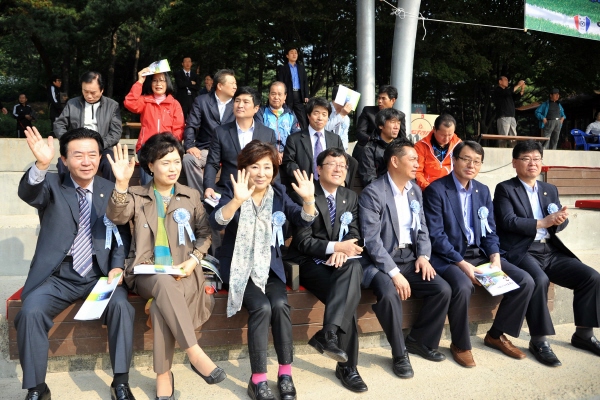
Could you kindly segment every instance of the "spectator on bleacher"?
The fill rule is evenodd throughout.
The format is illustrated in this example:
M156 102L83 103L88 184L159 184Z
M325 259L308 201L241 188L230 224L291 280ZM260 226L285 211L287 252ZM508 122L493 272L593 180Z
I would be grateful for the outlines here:
M525 82L522 80L515 85L510 85L507 76L500 76L498 79L498 84L493 91L492 98L496 108L497 126L498 135L504 135L517 136L517 128L515 116L515 100L522 96L526 87ZM506 141L502 141L499 147L506 147Z
M63 107L60 96L60 89L62 85L62 81L60 77L56 75L52 76L51 83L48 87L48 93L47 93L49 113L49 118L52 125L53 125L56 119L61 114Z
M276 146L278 150L280 165L282 159L284 150L288 136L301 130L297 119L295 115L285 102L287 97L287 88L282 82L276 81L270 85L269 90L268 104L261 107L256 114L255 118L264 125L276 132Z
M25 131L27 127L31 127L33 122L36 118L35 113L31 106L27 104L27 98L25 94L19 94L19 102L13 108L12 115L16 120L17 138L25 137Z
M384 154L385 150L393 140L399 137L403 113L393 108L387 108L378 112L375 118L378 133L377 137L372 138L366 145L359 163L358 173L363 187L367 185L379 177L387 172L387 164L384 159Z
M397 99L398 93L397 89L390 85L384 85L380 87L378 94L377 106L364 106L362 112L358 119L356 129L356 134L357 142L351 155L360 163L364 148L369 141L378 136L378 126L375 120L377 113L384 109L392 108ZM406 124L404 112L399 111L401 116L400 137L406 137Z
M285 56L288 61L277 68L277 80L284 83L286 87L288 95L285 101L289 108L292 109L302 130L307 130L307 113L305 105L309 100L308 82L305 67L301 64L297 63L299 54L297 48L293 46L289 46L286 50Z
M339 135L342 141L344 150L347 151L349 142L348 135L350 120L348 116L353 111L353 106L349 101L342 106L333 101L330 103L331 107L331 114L327 123L325 129ZM332 100L336 98L340 86L335 86L332 91Z
M320 214L310 227L298 228L295 232L288 256L300 264L300 284L316 296L325 306L322 328L307 343L321 353L337 361L336 372L344 387L355 392L367 392L367 387L360 377L357 370L358 356L358 339L356 311L361 295L362 267L359 259L347 257L360 256L363 249L356 243L361 237L358 218L358 198L355 192L340 186L344 183L348 166L348 156L343 149L332 148L322 151L317 160L320 179L315 186L315 206Z
M199 95L205 94L209 93L212 89L213 83L213 79L211 75L209 74L207 74L204 78L204 84L202 88L200 90L198 94Z
M27 142L37 162L25 173L19 184L18 194L21 199L39 211L40 229L35 251L27 278L21 294L22 308L15 318L19 358L23 374L22 387L29 390L25 400L50 400L52 394L45 382L49 347L48 333L53 325L53 318L78 299L86 299L101 277L108 277L109 285L115 279L120 280L103 314L103 324L107 325L108 347L113 375L113 380L110 389L112 399L135 400L128 383L133 350L133 327L135 311L129 302L127 288L121 283L125 260L129 251L131 238L129 225L117 225L118 234L111 232L109 222L103 218L114 184L96 175L98 168L103 141L98 132L82 127L64 133L59 140L61 157L68 171L64 174L49 173L48 169L55 155L53 138L43 139L35 127L26 129Z
M250 364L252 372L248 385L248 394L252 399L273 400L273 395L267 383L267 354L270 324L279 367L278 384L281 399L295 399L296 395L292 378L293 342L290 308L287 299L286 280L280 247L284 244L282 229L287 219L297 227L309 226L318 215L315 206L313 178L305 172L294 171L297 184L292 185L295 192L303 201L302 207L294 203L286 193L285 188L274 181L279 169L277 150L272 144L253 140L239 153L237 178L232 176L217 206L210 216L210 224L215 231L225 228L223 244L217 252L222 278L229 286L227 309L227 316L232 317L244 306L249 313L247 334Z
M406 379L414 376L408 353L418 354L430 361L444 361L445 357L438 349L451 297L451 290L447 282L437 276L429 261L432 249L422 205L422 195L420 189L412 183L418 162L412 143L406 139L400 139L393 142L385 151L385 160L389 171L365 188L359 198L359 217L367 255L362 255L373 263L364 269L362 283L363 287L371 289L378 300L373 309L391 347L393 372L400 378ZM411 297L423 298L423 306L415 317L410 333L405 337L403 331L403 302Z
M562 125L566 117L563 107L558 101L560 96L559 89L554 88L549 95L549 99L536 108L535 113L536 117L539 121L539 125L543 132L544 137L551 139L544 143L544 149L557 149L558 142Z
M184 114L180 104L172 95L174 91L169 74L163 73L149 74L151 70L147 67L138 72L138 80L134 84L124 101L124 106L130 111L140 115L141 127L135 149L137 155L144 143L151 137L158 134L169 132L179 140L183 140L183 130L185 126ZM152 180L152 176L148 174L146 170L141 167L140 172L140 185L145 185Z
M192 61L191 57L187 56L183 58L182 65L182 69L175 71L174 75L175 77L177 88L176 99L180 103L185 119L189 114L194 100L197 96L200 87L199 82L199 78L195 71L192 70Z
M233 70L223 69L215 73L213 89L210 93L196 97L186 123L184 134L184 145L186 153L183 159L183 167L188 185L203 194L203 176L210 144L215 134L215 129L220 126L234 121L232 98L238 88Z
M585 132L589 134L591 134L595 136L600 136L600 111L596 113L595 117L595 121L589 124L586 128Z
M433 129L430 134L415 144L415 149L419 157L419 166L416 177L416 182L423 191L432 182L441 177L448 175L453 169L453 163L452 152L454 148L461 140L455 133L456 123L455 119L449 114L442 114L436 118Z
M156 376L156 397L162 399L174 399L174 379L171 369L176 341L188 356L192 370L210 384L218 383L227 377L225 372L214 364L199 346L194 332L210 317L214 303L213 297L206 292L204 285L205 280L200 261L209 248L211 240L207 216L198 191L177 183L181 168L181 159L184 153L180 140L169 133L151 136L139 152L139 164L153 178L147 185L128 187L135 165L134 158L129 159L126 146L118 145L110 158L116 182L108 203L107 217L116 224L127 224L134 221L135 259L125 271L125 280L129 288L150 302L150 317L153 330L153 365ZM165 265L180 269L184 276L160 274L134 274L134 266L141 264Z
M83 127L93 130L99 133L103 140L102 155L100 162L99 169L101 176L114 182L111 168L105 156L112 152L112 147L118 143L122 134L122 124L119 105L116 101L103 96L104 82L101 74L94 71L88 71L81 76L80 80L82 95L69 100L59 117L55 121L53 125L53 131L58 139L68 131L78 128ZM57 165L59 173L66 173L66 168L59 158Z
M549 345L546 335L554 335L555 332L548 306L548 287L550 282L573 290L573 311L576 330L571 339L571 345L600 356L600 343L594 335L593 328L600 327L600 274L594 269L582 263L563 243L557 234L567 227L568 221L567 207L561 205L557 188L552 184L537 180L542 171L543 147L538 141L519 142L513 149L512 164L518 176L500 183L496 187L494 198L494 206L501 249L506 251L505 255L508 260L529 274L533 279L535 287L527 309L526 318L531 337L529 348L537 360L546 365L555 367L562 365Z

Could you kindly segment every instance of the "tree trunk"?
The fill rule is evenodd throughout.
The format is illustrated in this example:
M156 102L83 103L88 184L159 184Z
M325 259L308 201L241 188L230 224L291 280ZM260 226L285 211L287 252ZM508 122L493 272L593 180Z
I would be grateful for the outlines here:
M116 53L118 38L117 33L118 27L113 30L112 39L109 65L107 77L107 81L106 90L104 94L108 97L111 98L113 94L114 78L114 71L116 59Z
M132 82L135 82L138 78L137 74L138 72L138 66L140 55L140 37L138 32L135 33L134 45L135 53L133 71L133 75Z
M69 46L64 54L62 66L62 81L61 92L68 93L69 93L70 81L69 77L70 75L70 60L71 62L70 53L70 46Z
M50 81L53 74L51 62L48 54L40 39L36 34L32 34L30 38L39 54L47 76L47 80Z
M265 67L266 59L262 50L259 54L259 58L258 58L260 61L258 67L258 81L257 88L259 93L262 93L263 87L263 75Z

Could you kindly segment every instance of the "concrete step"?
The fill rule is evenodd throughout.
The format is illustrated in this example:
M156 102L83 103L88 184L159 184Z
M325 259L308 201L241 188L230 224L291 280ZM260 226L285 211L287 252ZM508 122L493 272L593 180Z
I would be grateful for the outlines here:
M34 254L39 232L39 217L34 213L33 215L0 215L0 253L2 256L2 263L0 266L0 276L19 276L26 275L29 270L29 266Z

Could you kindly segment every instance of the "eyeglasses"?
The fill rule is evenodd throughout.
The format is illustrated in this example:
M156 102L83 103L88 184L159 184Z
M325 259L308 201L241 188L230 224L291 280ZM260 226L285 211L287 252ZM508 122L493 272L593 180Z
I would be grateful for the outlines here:
M157 80L153 79L152 81L152 85L153 84L163 83L167 81L165 79L161 79Z
M460 157L456 157L461 160L466 164L468 165L471 164L474 166L478 166L482 165L482 161L474 160L469 158L465 158L458 156Z
M541 158L536 158L525 157L521 158L518 158L518 161L519 160L527 164L528 164L531 162L536 163L534 164L539 164L541 163L543 159Z
M337 168L344 169L348 170L348 165L344 164L339 164L331 162L330 163L326 163L322 164L323 167L327 167L332 169Z

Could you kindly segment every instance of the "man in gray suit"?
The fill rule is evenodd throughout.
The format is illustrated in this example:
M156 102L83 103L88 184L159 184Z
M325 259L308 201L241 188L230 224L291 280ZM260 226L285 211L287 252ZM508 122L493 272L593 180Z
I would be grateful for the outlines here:
M451 287L437 275L429 262L431 247L422 205L422 194L420 188L411 181L415 179L419 159L412 143L400 138L385 149L384 159L389 171L374 181L363 190L359 199L359 218L367 252L373 264L364 268L362 287L372 288L378 302L372 307L392 347L393 371L399 378L411 378L414 374L407 352L418 354L430 361L443 361L445 356L437 351L451 297ZM403 319L402 302L412 296L423 299L423 306L416 318L410 333L405 339L402 332Z
M232 70L222 69L217 72L214 77L214 90L207 94L196 97L193 104L192 109L186 119L186 127L184 133L184 146L186 150L182 164L187 180L188 186L198 190L202 195L203 189L203 176L210 144L215 134L215 128L234 121L232 99L237 89L236 79Z
M36 159L35 163L23 176L18 188L18 194L21 199L39 211L40 229L35 253L21 296L22 308L15 318L20 363L23 370L23 388L29 390L25 400L47 400L51 398L50 390L45 382L49 348L48 333L53 325L53 318L78 299L85 299L101 277L108 276L109 283L116 279L121 281L125 258L129 250L131 236L129 226L118 226L119 235L111 234L111 243L106 243L107 224L111 221L103 220L109 196L113 193L114 184L96 175L100 161L103 142L99 133L83 127L65 133L60 139L61 158L69 171L65 174L48 173L48 168L54 156L53 137L43 140L36 128L26 130L28 144ZM117 286L102 317L108 328L109 352L114 375L110 390L112 400L125 400L134 399L128 384L128 373L132 357L134 309L128 302L126 287Z

